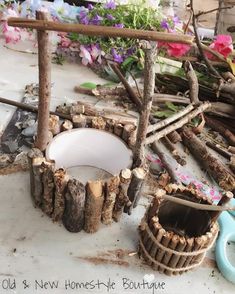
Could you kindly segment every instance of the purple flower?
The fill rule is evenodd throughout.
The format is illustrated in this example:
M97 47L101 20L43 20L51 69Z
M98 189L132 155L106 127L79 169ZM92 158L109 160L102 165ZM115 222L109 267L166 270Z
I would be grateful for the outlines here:
M113 47L111 50L112 57L113 55L113 60L118 63L122 63L123 61L123 57L119 54L117 52Z
M179 18L177 17L179 16L174 16L173 21L174 25L181 23L180 22Z
M124 28L124 24L120 23L119 24L115 24L114 27L119 28Z
M87 6L88 10L93 10L94 8L95 7L91 4L87 4L89 5Z
M107 2L104 6L104 8L109 9L115 9L116 7L115 1L111 0Z
M111 14L107 14L106 16L108 20L113 21L111 20L115 20L115 17Z
M170 27L168 22L167 19L163 19L165 20L162 20L161 25L161 27L168 30Z
M101 21L102 23L103 18L97 14L92 18L90 23L94 25L100 25Z
M86 25L89 24L89 19L87 15L87 11L85 10L81 10L79 14L78 15L78 21L82 24Z

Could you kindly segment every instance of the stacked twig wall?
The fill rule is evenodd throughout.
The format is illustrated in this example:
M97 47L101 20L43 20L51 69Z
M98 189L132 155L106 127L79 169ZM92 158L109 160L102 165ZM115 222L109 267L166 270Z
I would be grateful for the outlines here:
M71 179L66 170L62 168L56 169L54 162L46 159L44 153L34 147L28 154L30 169L31 193L35 206L39 207L54 221L62 222L67 230L71 232L77 232L84 230L89 233L97 232L101 223L108 225L114 221L119 222L123 212L128 212L137 205L141 192L142 184L144 180L146 173L142 168L137 168L133 170L127 168L120 171L120 174L114 175L106 180L89 181L85 186L77 179ZM129 148L133 148L136 138L136 125L132 123L118 120L104 118L100 116L93 116L75 113L70 122L73 127L91 127L112 133L124 141ZM60 126L64 124L61 123L54 115L50 118L51 134L58 134L58 130L62 131L66 129ZM73 107L71 111L78 110L78 107ZM66 111L70 112L71 105ZM138 182L135 190L134 183Z

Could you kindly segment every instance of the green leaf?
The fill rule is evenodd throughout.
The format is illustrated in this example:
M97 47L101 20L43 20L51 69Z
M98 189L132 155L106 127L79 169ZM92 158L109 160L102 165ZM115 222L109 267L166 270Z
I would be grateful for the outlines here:
M158 111L154 113L154 117L155 116L159 118L167 118L174 114L174 112L170 110L166 110L162 111Z
M124 62L123 61L122 66L123 68L128 66L130 64L136 60L131 56L130 57L126 58Z
M175 112L177 112L179 110L178 107L171 102L167 102L165 103L167 107L167 108Z
M82 84L81 83L80 87L87 88L87 89L91 89L91 90L96 88L97 86L95 83L87 82Z

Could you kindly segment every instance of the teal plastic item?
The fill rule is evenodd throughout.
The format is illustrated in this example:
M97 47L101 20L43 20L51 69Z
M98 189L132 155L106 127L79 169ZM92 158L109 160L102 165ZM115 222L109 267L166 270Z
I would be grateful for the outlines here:
M216 246L216 250L215 250L217 266L224 277L231 282L235 284L235 268L230 262L227 256L226 250L227 242L232 241L230 242L235 242L235 211L231 211L227 212L223 212L220 216L218 222L219 222L220 230L219 238L217 239ZM229 203L231 206L235 206L235 199L231 199Z

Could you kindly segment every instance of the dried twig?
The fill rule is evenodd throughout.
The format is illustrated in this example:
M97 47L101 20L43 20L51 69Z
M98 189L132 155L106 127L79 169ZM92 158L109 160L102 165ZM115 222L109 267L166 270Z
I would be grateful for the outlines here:
M176 174L175 168L170 165L169 161L165 155L164 151L161 148L158 141L155 141L151 146L153 150L158 156L163 164L165 168L169 174L171 178L172 182L174 182L180 184L180 181L177 175Z
M201 210L214 211L234 211L235 209L235 207L230 207L217 205L203 204L194 202L180 198L171 196L164 194L166 195L161 195L161 199L162 197L165 201L166 200L179 204L193 208ZM153 195L155 197L156 197L154 193Z
M111 67L120 80L123 84L127 92L128 93L131 100L138 108L139 109L141 109L142 103L142 102L135 91L133 89L129 84L124 76L118 67L115 63L113 63L109 65L111 66Z
M186 163L185 159L183 159L180 155L176 145L171 142L167 136L163 138L162 137L162 142L165 146L171 153L173 158L181 165L186 165Z
M216 119L207 116L205 117L206 121L206 124L211 128L216 131L220 133L221 136L225 137L228 142L232 145L235 146L235 135L222 124L221 122L216 120Z
M147 133L150 133L160 129L167 126L168 125L173 122L186 115L186 114L190 113L190 111L194 109L193 105L191 104L187 106L187 107L171 116L155 124L149 126L147 130Z
M210 73L214 76L220 79L222 78L220 74L217 71L210 63L208 59L204 53L203 49L201 45L201 44L197 30L196 20L194 10L193 0L190 0L190 4L192 12L192 20L194 31L196 43L198 47L199 52L207 67Z
M226 159L230 159L232 155L232 154L225 150L218 144L214 144L213 142L208 141L207 140L206 145L215 151L219 154L226 158Z
M46 30L42 30L37 32L38 40L38 45L39 51L38 55L39 77L39 95L38 118L38 124L37 135L36 139L35 146L42 151L45 150L48 143L48 139L49 133L48 135L49 125L49 117L51 93L51 48L49 38L49 34ZM36 14L38 21L48 21L49 17L47 13L41 11L37 11Z
M151 112L152 102L154 90L155 81L154 60L154 49L150 48L146 48L145 50L144 48L145 54L145 58L144 81L144 91L142 108L141 110L139 122L137 133L137 137L136 144L134 150L134 165L135 167L139 167L142 165L143 161L143 156L145 141L147 133L147 129L149 120L149 117Z
M188 61L187 60L184 64L184 67L185 73L189 83L190 93L190 99L192 104L194 105L198 105L200 101L199 100L198 96L199 92L199 86L198 79L194 70L190 62Z
M40 30L49 30L54 31L67 32L71 33L74 32L90 36L96 36L117 37L130 38L151 41L160 41L182 43L191 44L193 39L192 37L188 35L172 34L154 31L136 30L135 29L119 28L104 26L89 25L62 23L51 21L37 20L22 18L14 17L8 19L8 26L27 28L35 29Z
M158 140L163 137L167 135L171 132L182 127L187 123L191 121L191 119L192 119L198 115L203 112L207 109L211 107L211 104L208 102L206 102L202 104L201 105L178 121L170 125L157 133L150 136L146 138L146 144L150 144L154 142L156 140Z
M219 10L219 11L227 9L230 9L234 7L232 6L227 6L225 7L220 7L205 11L199 11L196 15L195 13L195 18L197 18L203 15L209 14L215 12Z
M0 103L3 103L9 105L14 106L21 109L31 112L33 112L37 113L38 112L38 108L39 107L27 104L26 104L12 100L7 99L2 97L0 97ZM59 116L60 118L67 119L71 119L71 117L70 115L62 114L64 113L50 111L50 114Z

